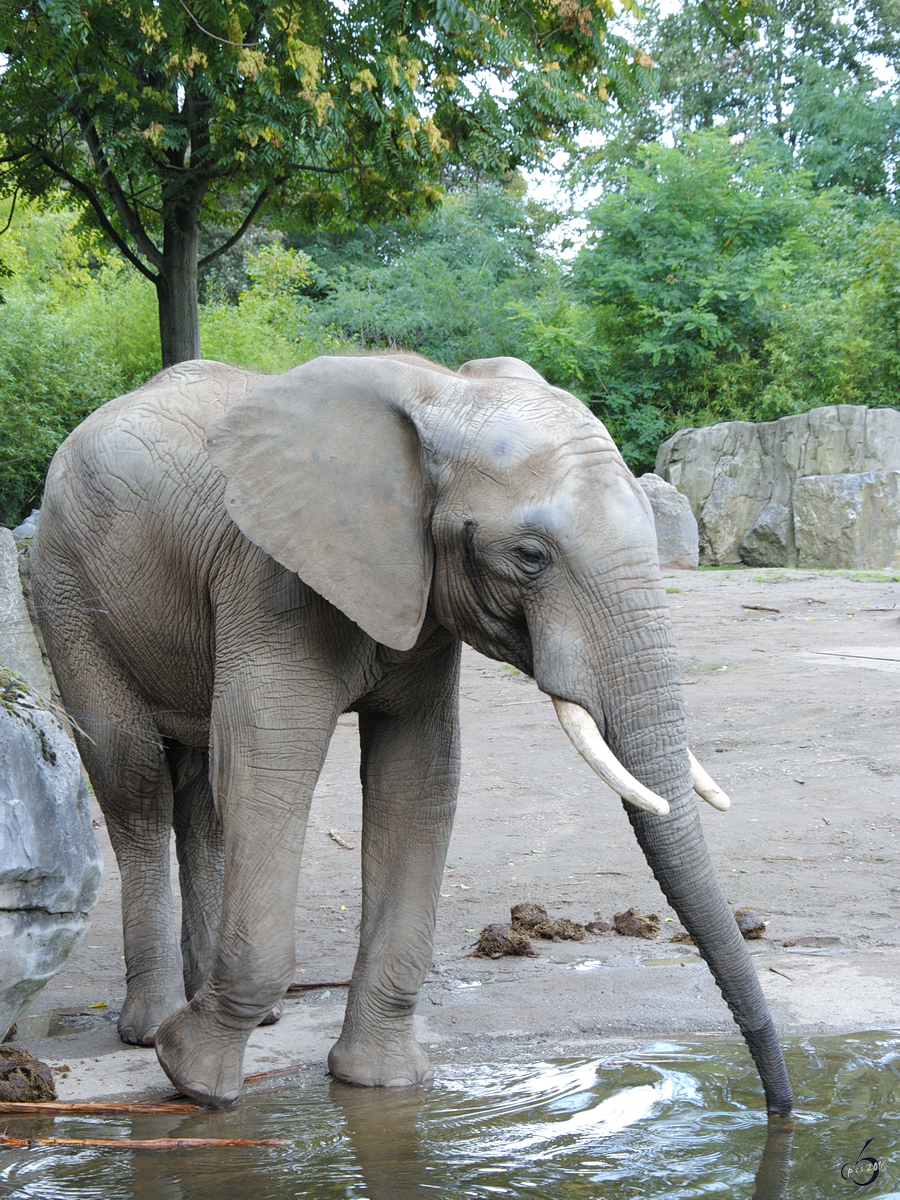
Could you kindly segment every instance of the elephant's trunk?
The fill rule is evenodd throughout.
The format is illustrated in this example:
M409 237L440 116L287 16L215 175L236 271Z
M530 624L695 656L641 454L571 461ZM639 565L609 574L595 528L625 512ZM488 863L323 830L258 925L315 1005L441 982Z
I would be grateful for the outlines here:
M694 796L690 792L670 800L670 815L658 819L623 802L642 849L671 907L675 910L711 970L758 1067L770 1112L787 1117L794 1101L783 1057L753 963L714 871L702 835Z
M551 637L548 655L536 654L535 673L542 689L587 708L605 736L613 755L646 788L669 803L668 815L656 815L624 801L626 812L650 866L665 895L708 964L757 1064L770 1112L787 1116L794 1102L784 1060L752 960L713 869L700 826L680 688L680 670L662 588L645 588L641 607L634 602L639 589L633 568L611 589L608 575L600 590L604 630L585 631L573 644L575 659L561 651L566 635ZM588 662L584 650L595 647Z

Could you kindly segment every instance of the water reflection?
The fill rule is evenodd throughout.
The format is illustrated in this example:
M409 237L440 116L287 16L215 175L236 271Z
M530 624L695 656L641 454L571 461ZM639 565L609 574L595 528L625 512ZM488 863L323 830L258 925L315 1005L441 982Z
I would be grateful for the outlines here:
M367 1200L421 1200L425 1191L431 1189L435 1163L427 1161L420 1135L419 1117L428 1098L428 1088L416 1087L385 1091L356 1087L332 1081L329 1088L330 1098L344 1116L353 1157L364 1181Z
M854 1161L868 1138L875 1139L867 1151L885 1164L873 1193L897 1196L900 1153L900 1038L897 1034L864 1034L841 1038L786 1039L787 1058L799 1100L795 1120L766 1122L756 1073L741 1042L726 1040L621 1045L610 1055L539 1062L457 1060L440 1065L431 1087L381 1091L338 1085L320 1068L252 1086L235 1108L187 1116L56 1120L52 1132L64 1136L291 1138L285 1149L249 1147L156 1153L89 1150L0 1151L0 1196L44 1200L396 1200L455 1197L567 1200L688 1200L715 1192L740 1200L803 1200L857 1191L839 1177L841 1162ZM9 1117L8 1131L15 1136L48 1136L48 1124Z
M787 1190L790 1182L790 1168L791 1150L796 1126L792 1121L785 1121L780 1118L771 1118L765 1144L756 1177L753 1200L780 1200L788 1194Z

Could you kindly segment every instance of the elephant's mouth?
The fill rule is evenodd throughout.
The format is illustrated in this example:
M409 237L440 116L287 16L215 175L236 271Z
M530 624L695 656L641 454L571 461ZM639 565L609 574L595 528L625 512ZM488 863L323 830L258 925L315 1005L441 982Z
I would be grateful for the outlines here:
M636 806L658 816L669 814L669 805L667 801L639 782L619 761L607 744L593 718L587 710L576 703L551 696L560 723L576 749L607 785L624 799ZM688 750L694 791L715 808L725 812L730 806L730 799L718 786Z

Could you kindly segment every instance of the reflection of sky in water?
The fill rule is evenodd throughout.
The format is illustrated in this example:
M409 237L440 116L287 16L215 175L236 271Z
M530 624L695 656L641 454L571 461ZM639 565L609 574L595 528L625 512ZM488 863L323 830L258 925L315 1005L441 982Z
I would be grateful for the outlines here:
M469 1120L480 1127L476 1138L457 1143L456 1153L484 1157L486 1152L499 1155L527 1153L532 1160L543 1160L587 1150L598 1140L623 1132L631 1125L651 1118L663 1105L676 1099L686 1102L702 1103L696 1081L684 1072L662 1071L659 1081L618 1089L610 1095L600 1076L605 1060L591 1060L563 1066L547 1064L528 1077L503 1081L464 1077L458 1070L441 1084L455 1091L457 1107L460 1091L483 1101L469 1112ZM486 1135L485 1124L499 1123L495 1131ZM454 1110L457 1122L460 1118L458 1107Z

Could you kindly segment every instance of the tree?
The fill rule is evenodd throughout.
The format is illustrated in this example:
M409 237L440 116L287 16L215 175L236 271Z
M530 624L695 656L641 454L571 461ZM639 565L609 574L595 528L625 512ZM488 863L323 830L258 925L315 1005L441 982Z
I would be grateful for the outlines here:
M672 147L656 143L643 147L643 165L624 168L619 190L607 192L590 212L591 230L572 268L576 294L594 318L595 344L606 358L588 395L592 406L609 426L632 469L651 469L660 440L679 427L732 419L767 420L833 403L900 405L900 217L882 199L856 196L841 187L817 187L809 170L784 170L771 138L733 140L723 128L681 134Z
M606 98L641 87L648 59L608 28L611 5L592 7L577 0L487 0L474 9L457 0L328 0L313 5L284 0L5 0L0 9L0 49L7 59L0 77L3 189L43 197L63 184L115 246L157 289L163 365L199 355L197 271L237 242L267 206L290 206L310 227L376 221L423 212L440 202L436 184L442 165L453 159L493 173L539 162L548 146L564 144L578 128L595 123ZM217 245L198 257L201 229L218 226L229 231Z
M607 193L590 212L591 231L575 262L572 273L579 296L596 314L598 339L609 356L609 366L592 399L635 465L651 465L665 428L745 416L765 382L763 346L770 330L772 301L790 281L796 266L781 248L804 213L810 184L802 173L777 171L768 140L733 145L721 129L685 134L673 148L657 143L644 148L645 165L624 169L621 190Z
M810 170L814 187L844 186L865 195L892 194L900 139L900 113L896 77L900 63L900 26L896 5L878 0L859 0L839 9L821 0L747 0L740 21L718 0L686 0L678 9L663 16L652 3L635 27L635 37L645 45L656 66L657 101L639 111L619 113L604 147L578 164L581 175L601 173L609 186L614 186L620 163L642 161L642 145L661 138L666 130L709 129L723 123L732 135L771 136L780 150L784 168L799 165ZM885 65L894 69L894 80L883 78Z
M416 224L371 231L371 241L354 230L330 250L317 238L299 242L319 268L318 295L310 320L312 328L337 330L347 339L363 347L407 346L440 362L454 366L470 358L522 354L524 348L513 324L510 303L531 298L559 272L544 250L545 235L559 218L520 196L492 185L469 193L449 193L440 210Z
M805 85L810 69L819 80L823 69L834 70L859 84L870 85L876 81L875 57L897 63L899 46L896 15L889 6L857 0L840 9L824 0L748 0L744 24L727 23L719 0L687 0L680 9L652 21L646 31L651 54L658 63L660 96L671 108L670 123L683 128L709 128L719 121L727 121L732 132L758 134L764 127L790 139L795 93Z

